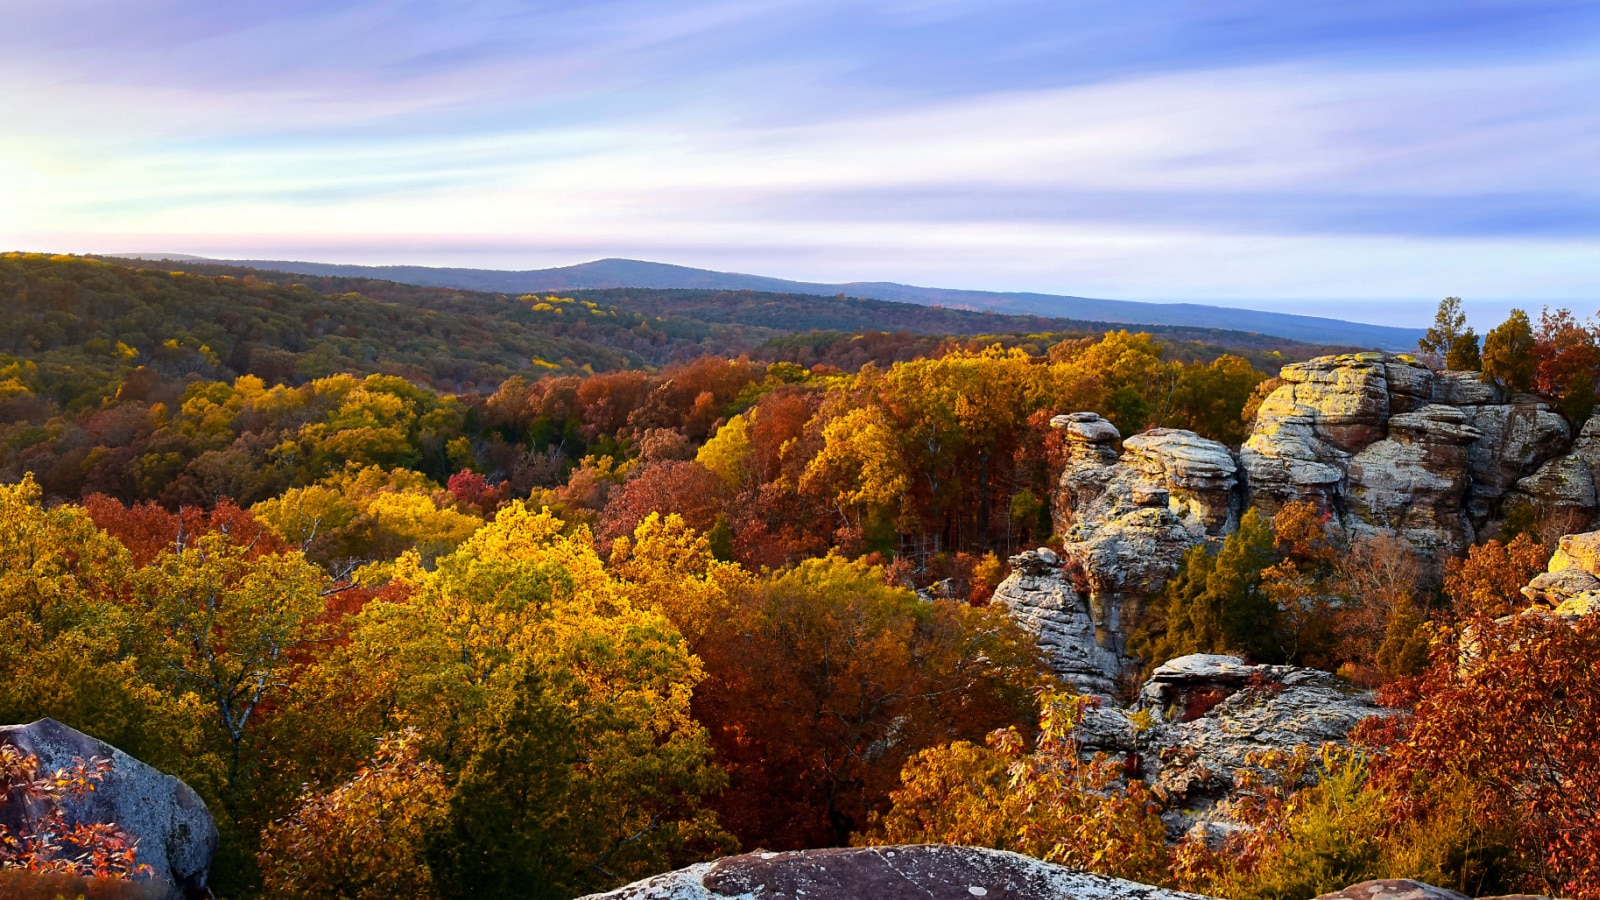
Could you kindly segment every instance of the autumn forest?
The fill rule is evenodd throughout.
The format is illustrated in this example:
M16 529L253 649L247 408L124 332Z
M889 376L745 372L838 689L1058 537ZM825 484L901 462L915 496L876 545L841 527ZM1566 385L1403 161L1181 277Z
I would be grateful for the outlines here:
M1216 653L1325 671L1384 706L1341 746L1265 759L1241 777L1240 832L1223 841L1169 833L1166 797L1124 760L1087 751L1081 730L1102 702L1056 678L1033 636L991 599L1022 551L1063 545L1054 502L1070 450L1059 413L1098 412L1123 437L1178 428L1238 449L1286 365L1339 350L1239 332L1109 325L838 298L714 291L587 291L519 297L198 265L5 254L0 270L0 723L55 718L184 781L203 798L221 833L209 883L218 897L572 897L741 850L936 842L1009 849L1095 871L1227 898L1306 898L1368 877L1415 877L1479 896L1525 892L1600 899L1600 614L1562 622L1514 615L1566 532L1588 530L1539 506L1505 508L1457 555L1430 560L1394 533L1345 533L1315 501L1246 510L1230 535L1189 549L1178 573L1130 626L1143 674L1183 654ZM1540 396L1575 435L1594 409L1600 332L1563 310L1516 314L1478 336L1449 299L1416 356L1508 392ZM0 867L127 876L139 861L73 856L70 837L54 848L0 842ZM8 789L39 777L6 756Z

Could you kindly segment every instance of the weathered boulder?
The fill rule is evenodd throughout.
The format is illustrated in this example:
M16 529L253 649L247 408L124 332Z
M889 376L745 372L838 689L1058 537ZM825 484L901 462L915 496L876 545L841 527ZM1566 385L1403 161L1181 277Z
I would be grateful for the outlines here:
M1011 557L1012 572L995 590L991 602L1003 605L1015 621L1034 634L1052 669L1082 692L1109 696L1114 693L1125 662L1104 623L1097 623L1087 597L1078 590L1060 557L1046 547ZM1102 645L1102 635L1106 635L1107 645Z
M1350 455L1384 436L1384 424L1390 413L1390 395L1387 364L1391 359L1380 353L1361 353L1319 358L1283 367L1279 376L1287 383L1273 393L1281 398L1274 405L1289 406L1309 414L1314 432L1319 439Z
M1469 511L1474 517L1485 518L1499 512L1504 495L1516 486L1518 481L1534 472L1547 461L1566 452L1571 442L1571 431L1565 419L1543 401L1529 395L1514 395L1508 403L1465 406L1469 422L1482 436L1468 447L1468 462L1472 483Z
M1347 463L1348 526L1354 533L1370 533L1385 529L1399 533L1423 549L1453 553L1460 552L1473 541L1473 529L1463 513L1463 503L1471 484L1467 466L1467 447L1480 436L1459 408L1429 403L1412 412L1395 414L1387 421L1389 437L1369 445Z
M1285 381L1260 404L1252 433L1239 454L1255 501L1270 511L1287 502L1314 500L1330 508L1341 495L1349 458L1384 438L1392 407L1405 412L1424 405L1431 394L1431 372L1378 352L1324 357L1283 367L1280 377ZM1390 391L1391 368L1397 385L1408 391L1402 395Z
M941 845L900 845L782 852L755 852L705 863L646 879L607 893L590 895L586 900L798 900L803 897L832 900L1034 900L1196 900L1199 896L1087 873L1010 852L982 848Z
M1504 402L1504 394L1498 386L1491 382L1484 381L1479 372L1447 370L1436 372L1432 383L1431 402L1456 406L1470 406L1500 403Z
M1583 460L1588 467L1596 485L1600 487L1600 416L1591 416L1583 425L1574 439L1571 449L1571 456Z
M1321 895L1313 900L1469 900L1465 895L1410 879L1382 879L1362 882L1337 892ZM1481 900L1551 900L1540 895L1519 895L1478 898Z
M1123 441L1122 463L1141 477L1130 480L1135 502L1159 503L1164 491L1167 508L1192 531L1198 530L1209 536L1224 534L1236 527L1240 506L1236 460L1225 445L1181 429L1156 428L1127 438ZM1138 497L1139 490L1150 492L1147 498Z
M1592 615L1600 611L1600 530L1579 534L1569 534L1560 538L1557 550L1550 560L1546 572L1535 576L1521 591L1533 604L1531 612L1550 612L1562 616Z
M1560 515L1563 522L1586 527L1594 516L1597 508L1596 484L1588 462L1574 453L1549 460L1539 467L1535 473L1517 481L1514 490L1507 495L1533 505L1547 516Z
M95 791L67 796L61 803L66 825L113 823L136 842L138 861L151 867L151 880L171 885L169 896L176 898L208 897L207 876L219 840L216 825L203 801L186 784L147 765L116 748L47 717L30 724L0 727L0 743L11 745L23 754L37 757L42 768L51 771L70 768L76 759L106 758L112 761L111 771ZM23 804L6 804L0 822L14 828L31 828L31 811Z
M1180 760L1181 777L1167 777L1169 783L1201 784L1211 779L1227 788L1250 753L1344 742L1357 723L1379 711L1372 695L1320 670L1290 666L1251 665L1235 657L1197 654L1170 661L1154 670L1141 693L1138 707L1152 711L1158 724L1151 731L1147 745L1161 758Z
M1196 654L1172 660L1154 670L1131 709L1103 707L1090 711L1082 730L1085 749L1138 755L1144 777L1173 808L1168 824L1178 833L1212 820L1214 805L1228 795L1236 774L1250 753L1344 742L1357 722L1380 712L1371 693L1360 691L1327 672L1290 666L1254 665L1232 656ZM1135 726L1136 715L1147 724L1142 730Z

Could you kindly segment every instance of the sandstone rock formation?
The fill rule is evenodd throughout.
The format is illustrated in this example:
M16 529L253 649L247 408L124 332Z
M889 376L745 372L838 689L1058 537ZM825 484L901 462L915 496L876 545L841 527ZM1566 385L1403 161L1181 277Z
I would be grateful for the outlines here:
M1561 616L1576 616L1600 613L1600 531L1562 536L1545 572L1537 575L1521 591L1534 604L1531 611L1551 613Z
M169 885L172 898L208 898L207 875L219 841L216 826L203 801L186 784L143 763L112 746L46 717L30 724L0 727L0 742L39 759L42 768L52 771L71 767L75 759L106 758L112 761L111 772L95 791L70 796L61 803L68 827L76 823L113 823L136 841L138 861L152 868L152 880ZM12 828L27 828L32 824L27 806L20 804L4 806L5 817L22 817L2 822Z
M1236 528L1240 513L1252 503L1271 513L1289 501L1315 500L1331 513L1345 533L1354 536L1392 531L1408 539L1431 564L1462 552L1509 510L1525 505L1566 528L1587 528L1600 508L1600 417L1590 420L1574 440L1565 418L1536 396L1507 394L1470 372L1435 372L1408 357L1379 352L1322 357L1282 368L1283 383L1262 401L1252 433L1238 453L1185 430L1157 429L1122 439L1114 425L1092 412L1069 413L1051 420L1066 436L1065 464L1053 502L1054 525L1063 542L1061 557L1029 552L1013 559L1014 573L995 593L1021 623L1035 632L1057 672L1083 690L1108 696L1131 661L1125 658L1125 636L1151 598L1178 569L1185 550L1199 543L1218 541ZM1567 575L1574 596L1587 590L1576 573Z
M996 590L997 601L1005 603L1024 625L1037 633L1056 670L1084 690L1109 695L1124 663L1125 623L1141 613L1145 602L1177 571L1185 549L1235 529L1243 507L1236 460L1226 446L1183 430L1155 429L1126 439L1118 451L1119 432L1112 424L1094 413L1072 413L1051 420L1067 436L1067 459L1053 507L1056 528L1065 540L1063 560L1046 550L1013 557L1013 575Z
M1346 888L1340 891L1319 896L1314 900L1469 900L1465 895L1410 879L1382 879L1363 882ZM1480 900L1549 900L1549 898L1532 895L1511 895L1502 897L1484 898Z
M829 900L1139 900L1203 900L1196 895L1167 890L1111 877L1089 874L1006 851L942 845L862 847L772 853L760 851L705 863L646 879L608 893L591 895L584 900L793 900L825 897Z
M1112 877L1091 874L1014 853L982 848L930 844L776 852L759 851L694 865L579 900L801 900L806 897L833 900L1155 900L1207 900L1197 895L1164 889ZM1460 894L1411 880L1367 881L1315 900L1469 900Z
M1111 696L1126 662L1114 645L1103 647L1097 636L1104 630L1098 627L1087 597L1077 588L1059 556L1045 547L1011 557L1012 574L996 588L991 602L1003 605L1017 622L1035 635L1046 658L1056 673L1082 692Z
M1314 900L1468 900L1465 895L1409 879L1382 879L1358 883L1340 891L1319 896Z
M1351 531L1396 530L1429 554L1459 552L1473 541L1475 530L1518 501L1588 520L1596 511L1595 476L1587 457L1564 457L1572 444L1570 426L1545 402L1528 394L1505 397L1497 387L1481 382L1474 373L1436 372L1406 357L1375 353L1328 356L1284 367L1281 376L1286 382L1262 402L1252 434L1239 453L1253 502L1270 510L1292 500L1315 499L1334 511ZM1600 431L1590 443L1600 464Z
M1291 751L1301 746L1344 742L1354 725L1379 711L1371 694L1356 689L1327 672L1290 666L1254 665L1232 656L1196 654L1172 660L1155 669L1131 710L1106 706L1093 711L1084 725L1085 749L1139 755L1145 777L1165 799L1187 809L1193 816L1176 815L1171 824L1187 828L1226 795L1249 753L1271 750ZM1150 725L1142 731L1135 727L1135 714L1148 713Z

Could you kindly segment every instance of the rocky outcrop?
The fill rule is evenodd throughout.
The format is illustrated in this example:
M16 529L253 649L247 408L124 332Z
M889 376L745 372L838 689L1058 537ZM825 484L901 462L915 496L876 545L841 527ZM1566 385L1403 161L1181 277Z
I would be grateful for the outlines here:
M1600 613L1600 531L1562 536L1545 572L1537 575L1520 591L1533 603L1530 611L1550 613L1561 616L1578 616Z
M995 592L1040 639L1058 672L1086 690L1108 694L1123 660L1126 622L1140 614L1146 601L1176 572L1186 549L1227 533L1236 527L1242 504L1237 462L1226 446L1183 430L1155 429L1123 440L1113 424L1093 413L1072 413L1051 420L1066 435L1066 461L1053 506L1055 527L1064 540L1062 560L1047 551L1013 558L1014 575Z
M1544 401L1530 395L1508 396L1472 373L1435 372L1407 357L1372 352L1325 357L1286 366L1280 376L1286 381L1262 402L1253 431L1239 453L1252 502L1270 511L1289 501L1314 500L1339 516L1342 524L1355 533L1385 529L1400 532L1431 557L1460 552L1475 539L1475 530L1516 504L1527 503L1546 513L1560 512L1570 520L1586 522L1596 511L1596 479L1600 470L1600 430L1591 435L1589 453L1566 456L1574 441L1565 419Z
M1240 452L1253 501L1270 510L1294 500L1319 500L1356 528L1393 528L1429 551L1458 552L1474 539L1474 527L1501 512L1508 496L1594 515L1595 474L1585 480L1577 470L1588 464L1559 463L1541 469L1571 447L1571 428L1544 400L1522 394L1508 397L1473 373L1435 372L1407 357L1372 353L1325 357L1283 367L1283 385L1263 400L1251 435Z
M1365 447L1346 462L1345 504L1347 525L1354 533L1371 533L1381 530L1397 532L1419 547L1456 554L1472 543L1474 529L1462 511L1470 486L1467 447L1480 437L1460 408L1438 404L1426 404L1414 411L1392 415L1387 422L1388 436Z
M1392 532L1405 537L1433 565L1462 552L1509 511L1525 505L1564 527L1586 528L1600 508L1600 417L1590 421L1574 440L1565 418L1537 396L1507 393L1467 372L1436 372L1405 355L1360 353L1323 357L1283 367L1281 384L1261 402L1251 435L1236 455L1221 444L1182 430L1158 429L1123 438L1112 424L1093 412L1059 415L1050 422L1065 436L1065 463L1051 509L1062 546L1059 556L1044 550L1013 557L1013 573L994 595L1034 634L1057 672L1081 690L1109 696L1130 663L1125 638L1147 603L1176 572L1187 549L1231 534L1249 504L1271 513L1292 500L1314 500L1351 536ZM1593 604L1587 583L1575 572L1530 587L1543 597L1558 589Z
M11 745L25 755L37 757L43 770L71 769L75 759L106 758L113 762L109 775L93 791L70 795L60 803L68 827L78 823L113 823L136 842L138 861L151 867L153 881L170 885L170 898L208 898L207 875L219 841L216 826L203 801L186 784L143 763L112 746L46 717L30 724L0 727L0 743ZM25 804L6 804L0 822L14 829L32 827L31 811Z
M589 895L579 900L799 900L818 897L827 900L1170 900L1207 900L1199 895L1168 890L1122 879L1087 873L1007 851L933 844L775 852L758 851L705 863L648 878L609 892ZM1470 900L1465 895L1412 880L1390 879L1363 882L1315 900ZM1521 895L1482 900L1549 900Z
M1048 662L1056 673L1082 692L1110 696L1113 692L1126 662L1113 642L1102 645L1100 636L1109 632L1097 623L1085 592L1080 591L1058 555L1046 548L1011 557L1012 573L995 590L991 602L1004 606L1018 623L1034 634Z
M644 880L607 893L590 895L586 900L798 900L803 897L833 900L1008 900L1203 900L1197 896L1110 877L1090 874L1006 851L943 845L902 845L864 848L844 848L783 852L756 852L700 864Z
M1358 721L1380 712L1372 696L1323 671L1289 666L1254 665L1232 656L1197 654L1173 659L1154 670L1131 709L1100 707L1087 718L1083 734L1086 749L1137 755L1145 777L1165 799L1192 815L1176 814L1172 824L1187 828L1228 794L1235 774L1251 753L1344 742Z

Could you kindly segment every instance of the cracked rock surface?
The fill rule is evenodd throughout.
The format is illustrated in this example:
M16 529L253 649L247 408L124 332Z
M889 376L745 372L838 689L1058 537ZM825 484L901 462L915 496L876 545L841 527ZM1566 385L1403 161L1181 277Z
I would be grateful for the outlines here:
M865 848L842 848L773 853L759 851L698 865L643 880L608 893L591 895L587 900L824 900L1074 900L1202 900L1197 896L1110 877L1085 873L1006 851L943 845L902 845Z

